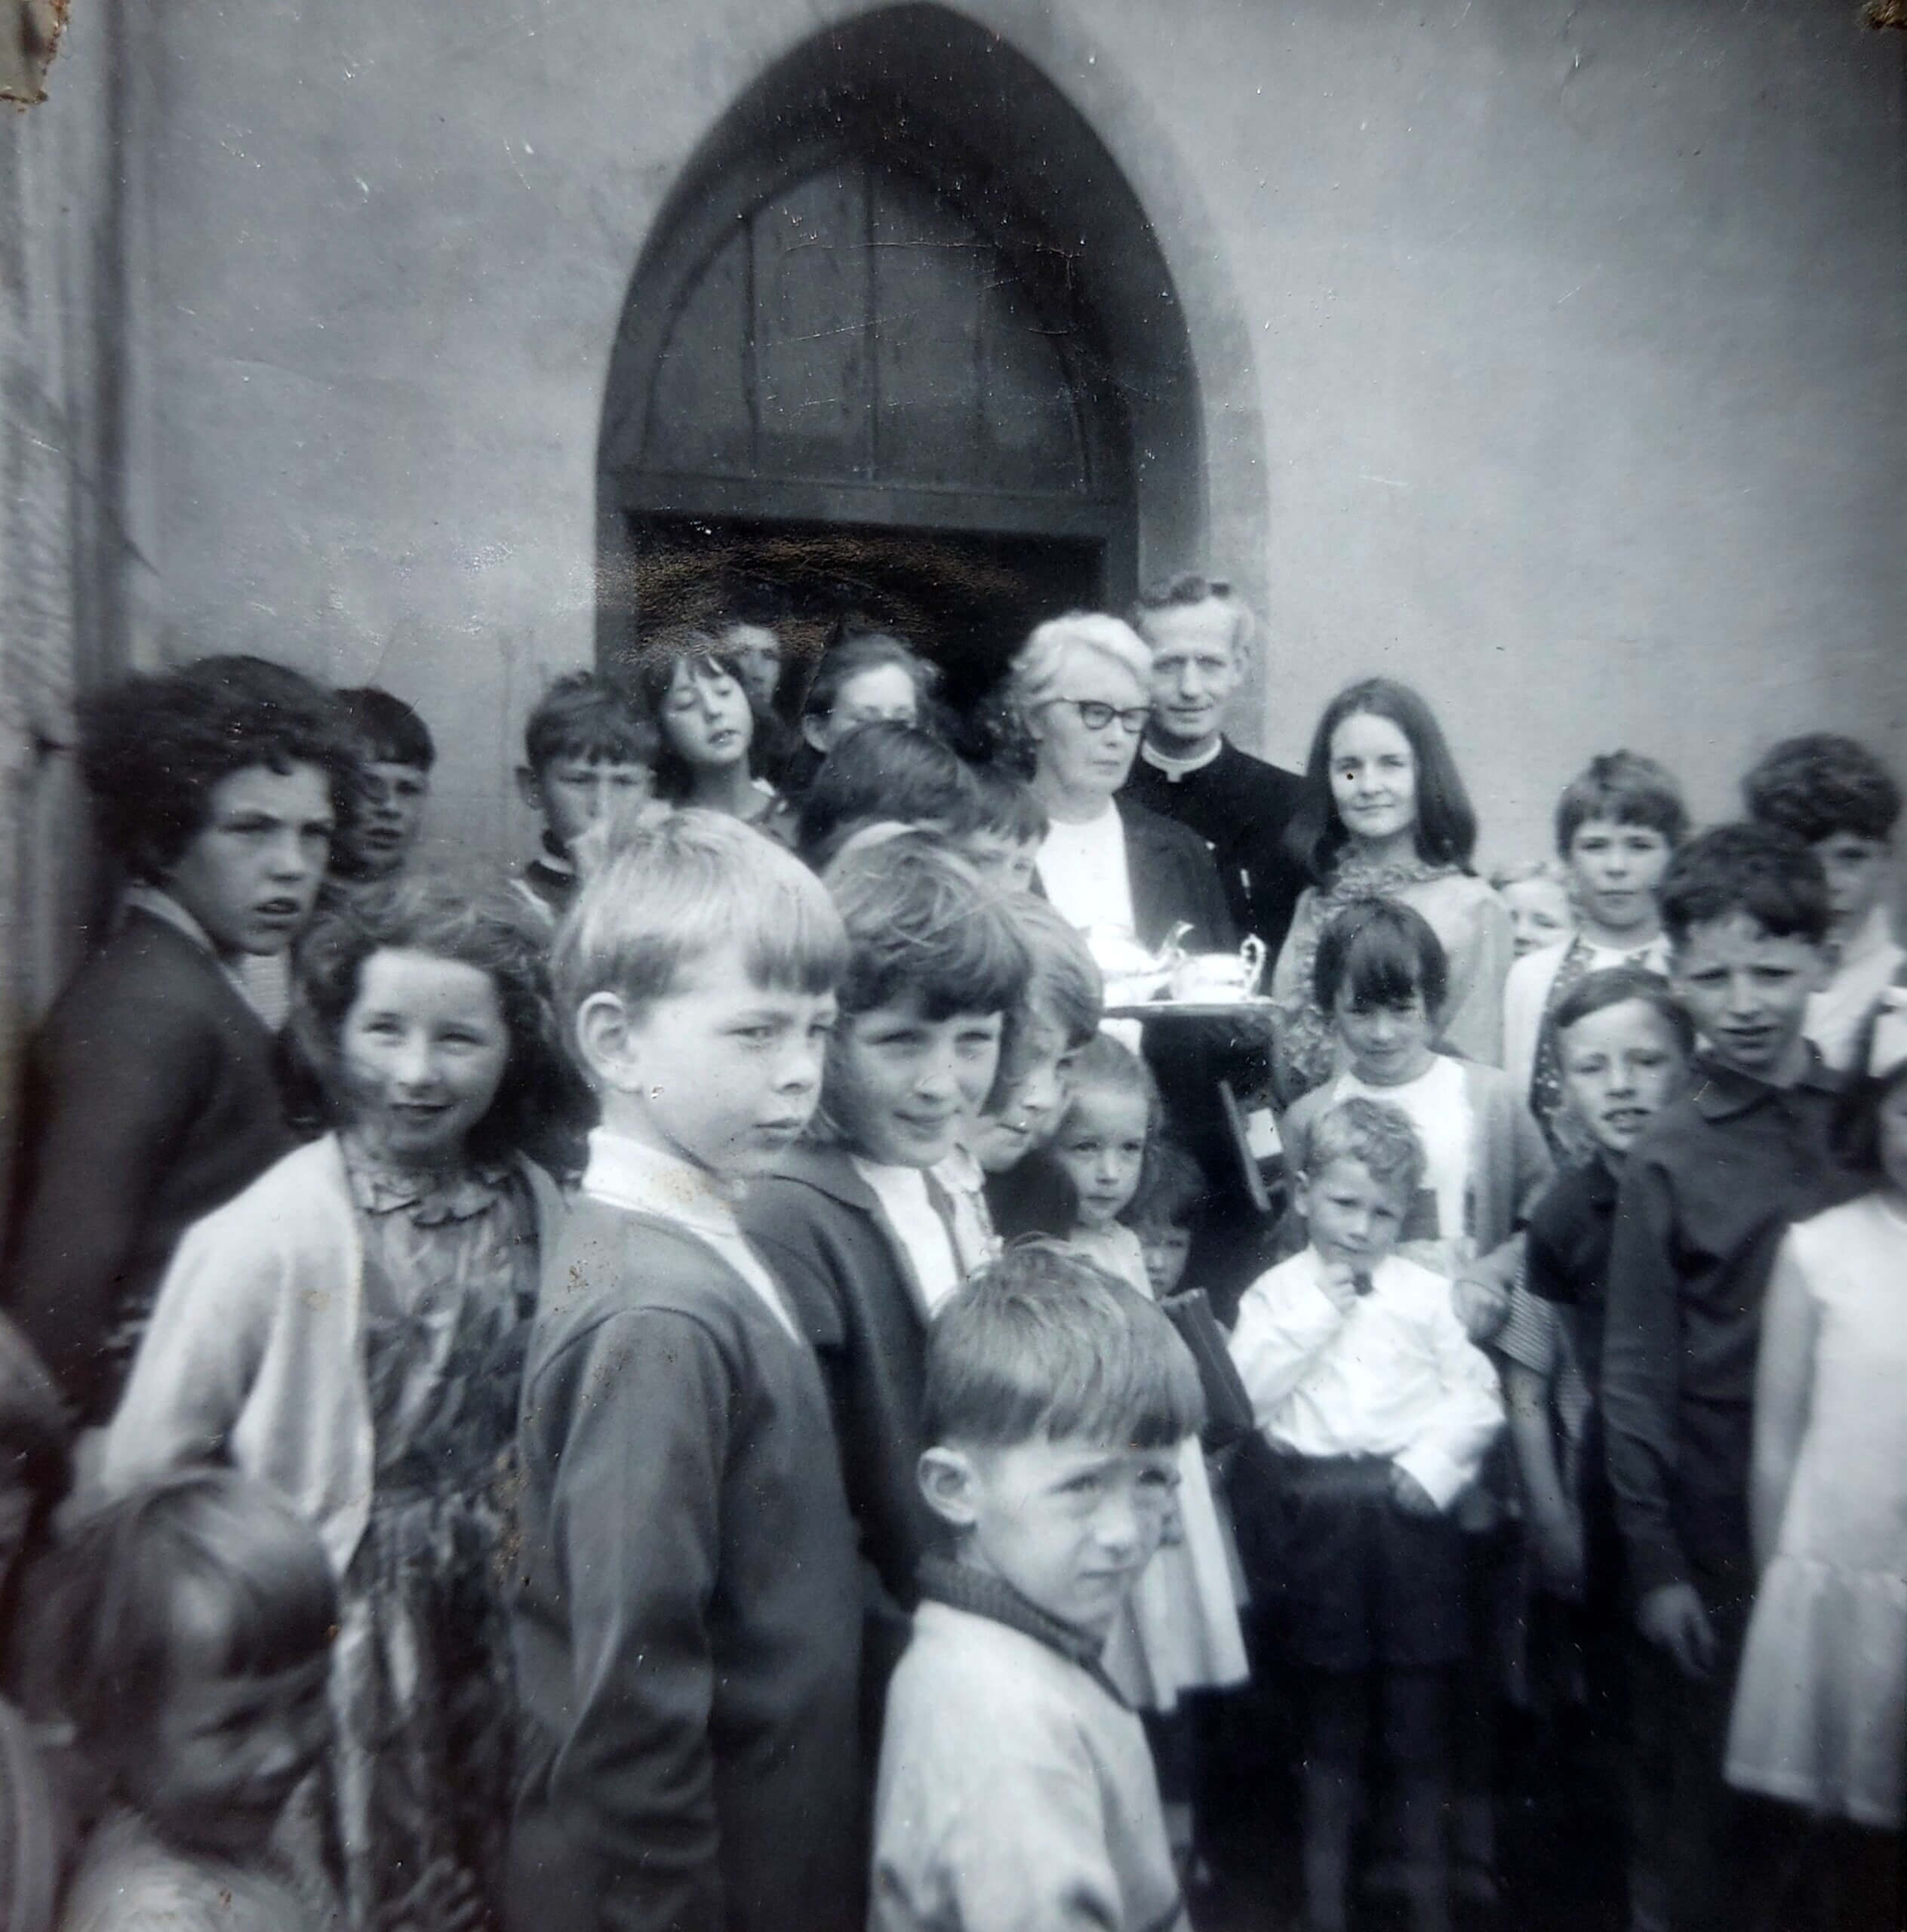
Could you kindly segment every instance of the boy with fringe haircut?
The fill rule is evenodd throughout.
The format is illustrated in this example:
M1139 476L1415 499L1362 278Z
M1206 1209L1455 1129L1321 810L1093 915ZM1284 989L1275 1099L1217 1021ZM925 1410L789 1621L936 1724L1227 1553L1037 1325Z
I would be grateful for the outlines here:
M523 866L518 888L554 926L573 903L580 886L576 844L586 832L625 806L633 807L650 797L660 740L657 731L635 694L620 683L586 670L564 675L552 684L534 709L526 724L524 761L515 772L519 794L543 822L538 853Z
M1892 774L1866 747L1850 737L1825 733L1804 735L1778 743L1748 775L1742 789L1751 819L1791 832L1810 847L1824 869L1830 898L1829 969L1822 986L1810 999L1805 1031L1831 1067L1845 1072L1859 1061L1870 1020L1887 985L1899 983L1907 954L1896 941L1888 900L1896 881L1893 838L1902 806L1900 790Z
M1012 1249L945 1305L930 1337L921 1490L955 1546L921 1565L922 1605L888 1700L875 1810L873 1932L972 1932L1007 1925L1111 1932L1184 1932L1186 1927L1143 1728L1107 1678L1100 1657L1115 1615L1172 1527L1179 1446L1203 1425L1204 1402L1195 1364L1165 1317L1141 1295L1059 1244L1040 1241Z
M1553 1149L1561 1152L1554 1125L1563 1096L1554 1014L1572 987L1589 973L1629 965L1666 974L1669 952L1656 899L1662 878L1688 826L1687 811L1674 775L1654 759L1622 750L1597 756L1564 789L1555 811L1555 849L1567 872L1577 929L1568 937L1515 961L1505 986L1505 1066Z
M975 798L975 826L962 841L963 854L980 874L1004 889L1018 894L1030 893L1039 850L1050 829L1050 816L1027 781L998 763L983 763L969 767Z
M820 1355L834 1407L844 1481L869 1569L869 1744L878 1738L872 1709L904 1636L918 1564L936 1535L917 1484L927 1324L934 1312L988 1255L966 1248L952 1198L934 1173L995 1085L1004 1024L1025 996L1029 952L1008 906L961 860L920 834L906 834L842 855L829 881L850 945L815 1131L750 1193L742 1224L784 1285Z
M845 951L840 920L820 883L783 850L733 818L690 809L630 831L586 884L558 936L553 971L563 1022L602 1106L577 1201L546 1262L519 1412L522 1549L514 1632L525 1737L505 1924L527 1932L830 1932L855 1921L866 1880L857 1730L861 1605L855 1547L820 1371L788 1298L743 1236L731 1204L736 1189L780 1161L814 1112Z

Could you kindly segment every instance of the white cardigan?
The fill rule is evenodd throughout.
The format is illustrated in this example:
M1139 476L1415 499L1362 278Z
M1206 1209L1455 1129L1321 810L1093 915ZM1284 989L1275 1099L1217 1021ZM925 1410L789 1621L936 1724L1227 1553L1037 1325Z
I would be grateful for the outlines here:
M230 1202L193 1225L181 1241L168 1269L119 1407L107 1430L100 1478L112 1494L174 1467L219 1459L278 1488L318 1529L337 1575L344 1576L368 1523L374 1475L374 1445L361 1338L363 1253L345 1164L335 1135L290 1153ZM553 1183L534 1163L520 1161L536 1205L541 1253L549 1253L564 1208Z

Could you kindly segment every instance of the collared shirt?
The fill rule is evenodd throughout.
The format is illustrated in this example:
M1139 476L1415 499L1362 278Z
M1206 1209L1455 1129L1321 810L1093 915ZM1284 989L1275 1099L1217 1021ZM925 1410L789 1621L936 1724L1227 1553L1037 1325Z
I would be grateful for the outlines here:
M1296 903L1309 881L1305 867L1284 846L1286 831L1303 795L1303 781L1296 774L1254 757L1221 736L1206 752L1180 760L1143 743L1121 795L1176 821L1204 840L1210 850L1238 934L1256 934L1275 960L1290 928Z
M792 1338L803 1340L774 1278L743 1235L730 1194L713 1176L684 1161L608 1128L597 1128L589 1136L589 1159L581 1183L582 1192L606 1204L671 1222L699 1239L743 1279Z
M537 913L552 927L561 921L580 889L580 877L570 857L555 847L546 835L539 854L525 863L519 876L511 881L514 888Z
M1487 1447L1503 1426L1504 1414L1494 1367L1469 1341L1453 1309L1448 1281L1393 1254L1373 1270L1370 1289L1343 1312L1321 1286L1323 1260L1312 1247L1260 1276L1243 1297L1230 1349L1261 1431L1272 1447L1306 1457L1381 1457L1393 1460L1443 1509L1475 1477Z
M1907 958L1907 954L1895 940L1886 907L1876 905L1859 931L1842 947L1829 985L1809 998L1804 1031L1829 1067L1842 1072L1850 1069L1861 1044L1866 1022L1878 1001Z
M1146 764L1164 774L1173 783L1214 763L1220 755L1225 745L1222 737L1216 737L1205 749L1188 757L1176 757L1155 747L1149 740L1142 740L1140 755Z
M963 1276L951 1223L951 1203L945 1216L933 1198L927 1174L917 1168L877 1163L850 1155L851 1164L875 1194L894 1237L902 1247L924 1305L922 1312L930 1317L958 1287Z
M1841 1164L1829 1140L1841 1084L1812 1051L1796 1083L1777 1088L1704 1056L1698 1058L1690 1097L1663 1111L1627 1158L1619 1192L1610 1259L1602 1367L1602 1398L1609 1471L1634 1587L1639 1596L1666 1584L1701 1580L1718 1594L1752 1588L1746 1506L1761 1309L1776 1250L1789 1226L1853 1196L1862 1183Z
M963 1277L999 1258L1003 1245L994 1226L985 1192L987 1177L972 1152L958 1145L932 1172L948 1195L952 1212L952 1232Z

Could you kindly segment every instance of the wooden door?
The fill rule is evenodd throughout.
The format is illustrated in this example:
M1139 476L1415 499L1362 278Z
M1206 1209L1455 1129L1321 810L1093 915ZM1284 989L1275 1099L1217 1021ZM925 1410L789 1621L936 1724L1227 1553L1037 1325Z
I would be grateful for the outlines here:
M945 666L957 694L989 675L1033 620L1072 605L1129 595L1133 574L1134 519L1128 432L1091 323L1071 286L1067 257L1023 220L961 206L921 174L881 158L835 146L791 158L772 181L744 184L733 208L711 210L699 257L677 280L641 394L612 403L604 432L602 485L610 540L623 546L629 635L660 620L713 615L740 581L768 587L783 603L795 652L804 655L832 617L848 608L904 630Z

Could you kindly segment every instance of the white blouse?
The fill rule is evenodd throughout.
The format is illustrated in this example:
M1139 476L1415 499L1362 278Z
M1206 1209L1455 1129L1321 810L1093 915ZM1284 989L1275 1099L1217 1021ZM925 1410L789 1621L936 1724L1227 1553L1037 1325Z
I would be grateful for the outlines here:
M1129 936L1136 933L1136 925L1124 828L1115 805L1109 801L1101 814L1082 823L1054 821L1039 853L1035 869L1048 900L1068 922L1080 931L1109 928Z

